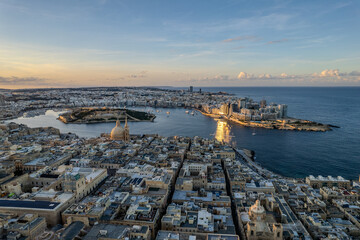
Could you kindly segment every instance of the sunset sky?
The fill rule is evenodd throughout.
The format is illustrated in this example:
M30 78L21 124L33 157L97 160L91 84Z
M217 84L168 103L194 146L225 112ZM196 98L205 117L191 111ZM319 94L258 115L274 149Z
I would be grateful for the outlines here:
M208 0L204 1L134 0L60 0L0 0L0 88L107 86L302 86L360 86L360 1L283 1L279 0L247 1Z

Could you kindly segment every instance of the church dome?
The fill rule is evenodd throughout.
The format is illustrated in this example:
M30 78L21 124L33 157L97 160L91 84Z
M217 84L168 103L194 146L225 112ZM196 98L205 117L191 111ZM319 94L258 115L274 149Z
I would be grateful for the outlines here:
M124 139L124 135L125 133L123 128L121 127L120 122L118 119L116 122L116 125L112 130L110 134L110 138L113 140L122 140Z
M259 200L256 200L256 203L250 207L250 211L252 215L253 214L260 215L265 213L265 210L263 206L262 207Z

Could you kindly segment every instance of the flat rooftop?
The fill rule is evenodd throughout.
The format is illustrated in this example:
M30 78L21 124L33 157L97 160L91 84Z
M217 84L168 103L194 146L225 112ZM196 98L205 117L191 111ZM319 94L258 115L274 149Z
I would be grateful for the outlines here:
M27 208L40 209L44 209L49 210L54 209L61 203L57 202L43 201L39 201L19 200L10 200L0 199L0 207L19 208Z

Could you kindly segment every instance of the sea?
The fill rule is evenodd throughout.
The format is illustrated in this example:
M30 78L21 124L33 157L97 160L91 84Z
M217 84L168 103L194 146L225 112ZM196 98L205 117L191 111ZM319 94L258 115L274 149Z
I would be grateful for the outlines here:
M277 130L245 127L220 119L216 119L202 115L197 111L186 113L187 109L179 108L175 109L161 108L137 107L132 109L153 112L156 116L155 122L129 122L130 134L156 133L163 136L199 136L207 138L214 138L231 144L241 149L245 148L255 151L256 161L266 168L279 174L289 177L303 178L310 175L335 176L342 176L348 179L358 179L360 172L360 87L227 87L201 87L202 92L226 92L241 97L249 97L256 101L264 99L269 103L288 104L288 116L339 126L328 132L312 132ZM96 137L103 133L109 133L116 123L76 124L64 124L56 119L60 112L49 110L43 115L28 118L22 117L12 120L13 122L26 124L30 127L38 127L51 126L59 129L64 133L71 132L86 138ZM195 87L194 92L201 89Z

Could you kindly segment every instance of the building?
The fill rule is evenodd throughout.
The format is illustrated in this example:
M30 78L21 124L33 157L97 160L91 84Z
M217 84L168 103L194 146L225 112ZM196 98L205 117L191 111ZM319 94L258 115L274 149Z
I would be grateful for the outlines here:
M38 239L37 237L43 233L46 229L47 225L46 226L46 221L44 217L39 217L38 214L25 214L21 216L15 221L9 221L7 228L6 226L7 236L9 240L9 237L13 237L14 239L18 239L16 236L20 235L26 237L30 239Z
M95 222L99 221L104 212L105 212L106 208L110 206L110 199L106 197L107 198L101 197L93 197L89 196L79 203L74 203L62 213L63 224L67 224L69 225L74 222L82 222L86 226L91 226L95 224Z
M81 168L75 167L65 173L65 179L63 184L63 188L65 192L75 193L75 200L78 201L92 192L107 176L107 169Z
M283 229L281 224L277 223L269 223L266 218L266 213L265 208L261 205L259 200L257 200L255 204L250 207L249 212L249 216L250 220L247 224L247 231L246 235L248 240L262 239L263 240L279 240L283 239Z
M276 107L278 107L278 111L280 116L278 117L282 118L286 118L287 116L287 110L288 106L284 104L280 104Z
M266 106L266 100L264 99L263 98L260 102L260 106L261 108L265 108Z
M24 213L31 214L38 214L38 216L44 217L48 225L53 226L57 224L61 223L61 218L60 214L73 202L73 194L61 193L63 194L58 194L54 195L51 199L47 200L23 199L8 199L0 198L0 214L9 214L20 215ZM50 193L48 194L44 193L43 195L53 195ZM47 196L48 199L51 196Z
M84 231L84 227L85 227L84 223L79 221L74 221L76 222L72 222L69 226L68 225L65 229L62 233L61 232L60 239L68 240L67 239L71 240L76 239L80 239L80 236L83 231Z
M123 240L127 239L150 240L151 236L151 231L150 231L148 226L143 226L135 225L135 224L131 226L120 225L108 224L101 223L92 227L88 234L82 239L87 240L97 240L95 239L104 240L109 240L118 239Z
M128 122L127 124L127 119L126 117L124 129L121 125L119 120L116 121L116 125L112 130L110 134L110 139L113 140L117 140L115 141L121 140L127 142L129 142L130 138L129 131Z
M307 177L306 178L306 183L312 187L317 189L323 187L327 187L331 188L332 187L342 187L350 190L351 184L350 180L347 180L340 176L336 177L336 178L331 176L325 177L324 177L320 175L317 177L313 177L315 176L311 175Z

